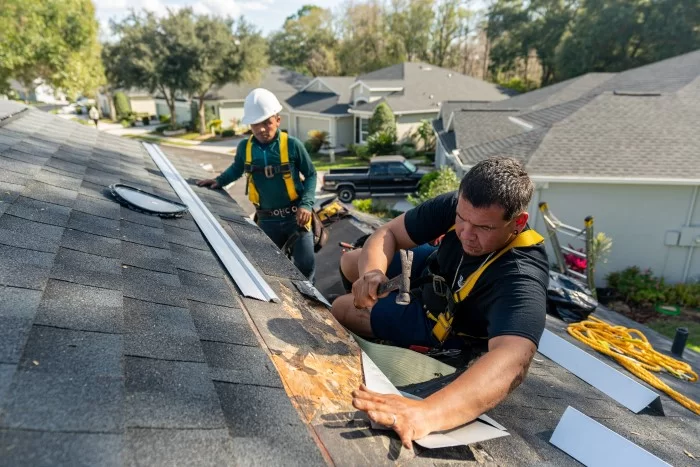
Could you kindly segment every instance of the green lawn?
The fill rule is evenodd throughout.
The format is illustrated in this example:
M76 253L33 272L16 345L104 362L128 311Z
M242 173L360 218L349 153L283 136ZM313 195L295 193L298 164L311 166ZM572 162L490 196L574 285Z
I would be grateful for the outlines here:
M330 169L359 167L368 166L368 162L354 155L335 155L336 162L333 164L330 163L330 159L328 155L312 154L311 158L317 171L326 171Z
M673 339L675 335L676 328L681 327L687 328L689 332L687 344L687 347L700 353L700 322L692 321L670 321L660 320L658 321L651 321L644 324L653 329L661 334Z
M128 134L122 136L132 139L136 139L142 141L153 143L170 145L186 147L192 147L196 145L174 141L165 141L159 138L154 137L145 135L140 135Z

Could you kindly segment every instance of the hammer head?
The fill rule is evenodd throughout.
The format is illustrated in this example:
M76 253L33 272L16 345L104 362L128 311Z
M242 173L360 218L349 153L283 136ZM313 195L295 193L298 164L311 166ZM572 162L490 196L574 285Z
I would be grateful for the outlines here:
M402 272L401 274L402 280L399 287L399 293L397 294L396 301L397 304L406 305L410 303L410 286L411 272L413 257L413 251L409 250L400 250L400 256Z

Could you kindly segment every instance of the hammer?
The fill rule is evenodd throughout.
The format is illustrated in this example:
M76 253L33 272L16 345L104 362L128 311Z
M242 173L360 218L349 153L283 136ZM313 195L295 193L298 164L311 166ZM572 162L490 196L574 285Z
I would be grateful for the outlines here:
M396 298L396 303L402 305L406 305L410 303L410 283L411 269L413 258L413 252L410 250L400 250L401 270L402 270L401 274L379 285L377 292L379 296L387 292L391 292L395 290L399 290L399 293Z

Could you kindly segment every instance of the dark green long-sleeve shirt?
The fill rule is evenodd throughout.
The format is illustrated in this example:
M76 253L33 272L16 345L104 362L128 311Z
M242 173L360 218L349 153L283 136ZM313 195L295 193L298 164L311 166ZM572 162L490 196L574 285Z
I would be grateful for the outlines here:
M288 141L289 161L293 180L299 197L299 206L311 210L315 202L315 194L317 175L310 157L303 144L296 138L289 136ZM267 178L263 173L255 172L252 176L260 197L260 209L270 210L289 206L290 202L282 174L277 174L272 178ZM279 138L279 130L274 140L267 144L261 144L253 136L252 164L256 166L281 165ZM247 138L239 143L233 164L222 173L216 179L220 186L225 186L240 178L244 173L244 167L246 155L246 147L248 139ZM303 174L304 178L303 183L299 174Z

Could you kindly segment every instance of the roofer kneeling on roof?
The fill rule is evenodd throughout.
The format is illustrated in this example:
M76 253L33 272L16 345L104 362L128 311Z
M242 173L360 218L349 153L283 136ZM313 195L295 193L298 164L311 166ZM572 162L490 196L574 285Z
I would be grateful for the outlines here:
M293 260L296 267L313 283L315 272L314 241L311 229L312 211L315 200L316 171L305 147L299 140L279 130L281 105L273 93L265 89L260 88L252 90L245 99L242 123L251 126L252 136L238 145L234 163L215 179L206 179L196 182L200 186L207 186L214 189L225 186L247 174L246 190L250 200L255 206L259 226L281 249L294 234L300 234L293 247ZM304 177L303 183L300 174Z
M399 396L377 394L362 386L353 393L353 406L369 414L374 421L391 427L399 434L405 446L410 449L412 440L421 438L432 432L454 428L472 420L499 404L524 379L544 329L548 278L548 263L542 237L528 227L528 205L535 187L519 161L507 158L493 158L477 163L462 179L458 192L438 196L394 219L372 234L361 249L344 254L341 258L341 271L346 289L352 284L352 293L340 297L333 303L332 312L338 321L357 334L389 341L404 348L415 345L433 349L468 348L487 351L453 382L428 398L418 401ZM398 305L395 301L397 291L382 297L377 296L378 285L401 273L398 249L413 249L410 305ZM444 234L440 247L434 248L427 243Z

